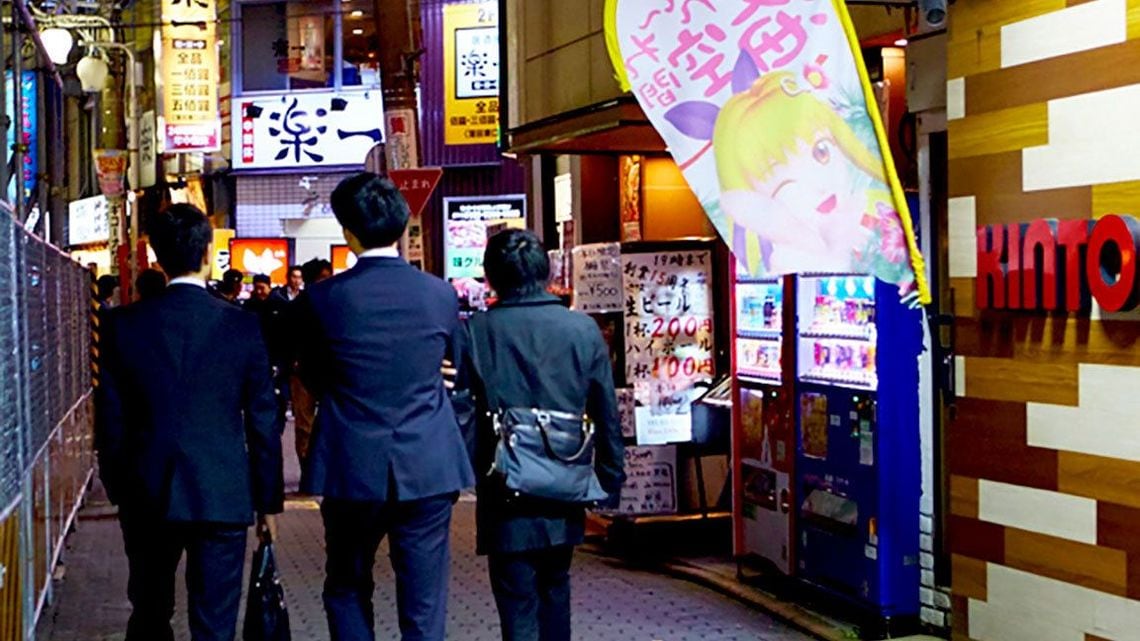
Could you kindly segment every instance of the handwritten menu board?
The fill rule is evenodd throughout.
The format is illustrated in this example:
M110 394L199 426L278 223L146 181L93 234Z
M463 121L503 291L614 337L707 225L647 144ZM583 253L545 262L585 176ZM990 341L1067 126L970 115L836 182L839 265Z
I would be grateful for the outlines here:
M619 414L623 438L632 438L636 437L636 430L635 413L636 409L635 396L635 391L631 388L620 388L616 390Z
M579 246L572 249L572 272L574 297L573 308L584 313L598 313L619 312L623 310L623 289L621 265L621 245L617 243L605 243Z
M692 437L691 403L697 396L696 383L710 380L715 376L713 318L713 258L710 249L694 249L622 255L622 271L625 300L626 382L634 387L637 405L635 413L638 445L655 445L690 441Z
M656 446L654 447L625 447L625 471L627 479L622 489L619 512L624 515L670 514L677 512L676 467L676 446Z

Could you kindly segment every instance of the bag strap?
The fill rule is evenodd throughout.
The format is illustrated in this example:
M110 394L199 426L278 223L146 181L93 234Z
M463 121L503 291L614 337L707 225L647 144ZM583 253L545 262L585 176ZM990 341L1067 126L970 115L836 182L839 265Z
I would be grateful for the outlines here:
M578 451L572 456L566 458L560 457L551 445L547 431L550 421L550 415L541 411L537 411L536 421L539 432L543 440L544 446L548 455L554 459L565 464L574 464L586 454L592 443L593 433L593 424L589 422L583 422L581 430L581 443Z

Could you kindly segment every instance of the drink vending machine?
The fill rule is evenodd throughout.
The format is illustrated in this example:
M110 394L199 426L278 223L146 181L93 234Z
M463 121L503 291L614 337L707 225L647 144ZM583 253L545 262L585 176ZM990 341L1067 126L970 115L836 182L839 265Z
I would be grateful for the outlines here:
M734 312L732 316L734 408L733 448L734 510L734 549L736 557L743 561L756 561L787 576L792 573L795 547L793 537L793 471L795 456L795 438L792 390L793 373L785 346L785 331L790 328L794 333L794 314L785 313L793 291L791 278L759 279L750 277L744 268L734 261L733 296Z
M919 608L919 503L921 490L918 358L922 348L922 313L902 304L897 288L863 275L800 275L795 296L798 320L795 387L797 420L795 479L797 538L797 577L881 619L917 615Z

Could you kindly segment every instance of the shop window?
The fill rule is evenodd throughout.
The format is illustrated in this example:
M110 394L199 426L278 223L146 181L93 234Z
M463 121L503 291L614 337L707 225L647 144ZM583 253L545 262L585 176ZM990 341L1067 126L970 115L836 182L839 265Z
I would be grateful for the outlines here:
M242 93L307 90L339 87L380 86L376 51L378 46L371 3L366 0L303 0L269 1L253 0L239 5L240 81Z

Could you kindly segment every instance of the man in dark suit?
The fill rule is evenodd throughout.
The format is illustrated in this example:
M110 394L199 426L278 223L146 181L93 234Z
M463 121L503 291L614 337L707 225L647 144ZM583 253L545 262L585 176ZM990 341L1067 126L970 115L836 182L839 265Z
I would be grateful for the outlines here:
M210 266L212 229L205 215L190 205L174 205L156 217L149 235L162 268L173 277L165 295L114 311L102 332L100 385L97 391L96 440L101 476L112 502L118 505L130 571L128 595L133 607L127 630L126 641L171 641L175 572L184 552L187 558L186 576L191 636L194 641L228 641L234 638L240 602L247 530L256 512L262 531L274 531L273 515L282 511L283 495L281 438L268 359L257 318L210 295L205 288Z
M301 376L319 401L304 490L325 497L322 504L328 557L324 599L333 641L374 640L372 568L381 539L390 536L391 559L397 578L399 620L403 641L444 640L449 558L448 532L452 507L460 490L475 483L464 443L445 390L440 367L458 327L458 301L454 290L442 280L414 269L398 255L397 246L409 219L408 206L392 182L372 174L360 174L342 181L330 199L347 241L360 260L352 270L312 286L300 300Z

